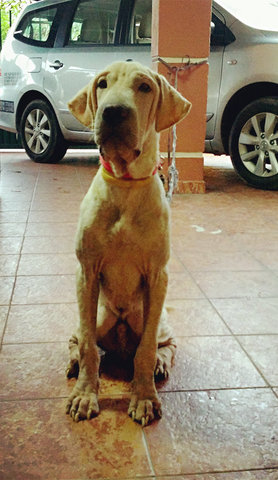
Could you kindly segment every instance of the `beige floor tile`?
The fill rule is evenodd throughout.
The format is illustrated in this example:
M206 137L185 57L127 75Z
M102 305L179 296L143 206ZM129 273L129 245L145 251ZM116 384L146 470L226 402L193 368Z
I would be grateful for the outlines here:
M215 234L208 232L197 232L195 227L191 227L190 231L186 231L180 235L176 235L172 236L172 243L174 251L179 255L179 253L191 250L203 252L211 251L211 249L219 251L228 252L235 252L242 251L242 248L238 242L233 241L231 236L222 233Z
M11 298L14 285L15 279L14 277L0 277L0 305L8 305L10 301Z
M4 338L4 343L52 342L67 342L72 333L77 330L78 316L77 304L58 304L36 305L17 305L11 307Z
M18 271L18 275L66 275L70 274L74 275L76 271L77 265L77 261L76 257L74 253L59 253L37 254L23 254L20 259ZM0 257L0 272L1 270L1 255Z
M24 223L14 223L10 222L12 223L0 223L0 237L21 237L25 234L26 224Z
M229 335L229 331L215 310L211 305L208 300L202 299L190 299L186 300L171 300L166 303L169 318L169 322L173 328L175 336L216 335Z
M271 386L278 386L278 335L253 335L251 336L244 336L238 337L239 341L243 346L247 353L248 353L259 370L264 376Z
M178 299L203 298L204 296L200 289L194 281L189 274L185 273L176 272L172 272L169 276L169 280L167 296L167 301L169 300Z
M31 236L39 236L39 237L43 236L47 237L50 236L54 237L61 236L67 236L72 238L76 235L77 223L75 222L65 223L57 222L38 222L34 223L28 223L27 226L25 235L28 237Z
M20 253L21 248L23 239L23 237L0 237L0 254L16 254Z
M73 303L76 301L75 284L75 276L69 275L55 275L50 276L25 276L17 277L12 303L15 304L28 304L61 303Z
M58 194L64 194L66 195L70 193L72 194L73 193L77 195L82 193L82 187L78 181L74 183L62 182L50 183L46 180L43 182L41 182L37 185L36 190L36 194L39 195L49 194L53 193L53 195Z
M3 460L0 469L0 474L4 475L5 480L21 480L26 479L63 480L67 479L76 480L101 479L122 479L127 473L129 478L134 478L152 475L141 427L133 422L126 414L128 404L126 400L118 399L100 401L102 411L98 417L89 421L76 423L64 413L64 400L47 400L12 402L4 402L0 405L2 418L0 428L3 440L0 447Z
M28 211L11 211L8 210L0 212L0 222L3 223L26 223L28 218Z
M177 337L177 351L174 365L171 372L170 379L161 385L161 389L166 391L189 390L218 389L227 388L237 388L267 386L266 384L247 356L240 347L235 339L231 337L219 336L221 337Z
M50 223L54 222L61 223L72 223L76 220L76 226L77 224L79 213L79 206L78 202L74 209L70 208L66 210L61 210L58 208L57 210L37 211L32 211L29 216L29 223Z
M32 206L31 211L42 210L49 210L53 207L58 206L62 210L67 210L68 205L75 203L81 202L82 198L84 197L84 193L82 192L69 191L65 193L46 193L48 192L43 193L39 193L35 190L33 198Z
M222 252L217 249L210 249L206 252L202 251L201 254L199 249L193 250L186 250L178 255L179 259L189 271L257 271L264 270L265 266L254 258L247 252Z
M22 254L34 254L69 253L73 253L75 250L75 240L74 236L61 236L63 235L57 237L53 236L49 237L25 237L24 240L22 250Z
M49 212L50 210L60 212L60 214L63 212L67 213L70 212L78 213L81 202L84 196L84 193L74 194L71 195L70 193L65 196L65 194L51 195L47 194L35 195L31 207L31 215L37 213Z
M168 393L163 395L163 418L154 425L145 428L149 448L156 475L167 475L236 470L245 470L278 467L277 446L278 399L273 394L270 389L249 389L245 390L235 390L181 393Z
M278 270L278 249L273 248L272 250L266 250L266 248L262 249L264 250L256 250L253 254L253 255L257 260L261 262L261 264L272 270Z
M196 282L199 286L209 298L239 298L274 297L278 297L278 277L272 273L267 271L255 272L236 272L227 271L223 272L194 272L193 276Z
M30 195L30 198L26 200L22 201L14 199L13 195L10 195L5 197L4 198L3 193L1 189L1 203L0 208L1 212L12 211L17 211L26 212L28 213L30 208L31 202L32 197Z
M159 480L277 480L278 469L273 469L269 470L241 471L236 472L204 474L175 476L159 477Z
M19 258L19 256L17 255L0 255L0 276L15 276Z
M17 210L16 205L21 205L21 209L19 206L19 210L24 211L26 210L26 204L30 204L32 200L33 193L33 189L22 191L12 187L1 187L1 210L6 210L15 211ZM10 208L5 208L5 205L7 206ZM3 207L2 204L2 198L3 200Z
M244 232L245 233L236 233L230 237L234 244L239 246L240 248L250 252L251 254L255 253L260 250L263 251L270 251L276 249L278 242L278 230L271 232L267 232L252 234Z
M185 272L185 268L181 261L180 261L176 255L172 252L168 265L169 270L170 274L173 273L183 273Z
M249 299L246 298L242 299L212 299L212 302L218 312L235 335L264 334L278 334L277 309L278 311L278 298L255 298Z
M8 311L8 307L6 306L0 306L0 338L2 342L2 338L6 322Z
M68 351L66 343L48 343L40 344L28 343L30 344L7 345L3 345L0 360L1 370L0 387L0 396L1 400L8 399L13 400L15 399L67 397L71 390L72 386L70 382L66 380L65 370L68 362Z

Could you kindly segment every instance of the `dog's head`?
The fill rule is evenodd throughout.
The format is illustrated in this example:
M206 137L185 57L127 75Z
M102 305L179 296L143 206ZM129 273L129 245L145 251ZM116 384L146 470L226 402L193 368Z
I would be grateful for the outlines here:
M156 142L153 138L154 134L170 127L184 118L190 110L191 103L179 94L167 81L164 77L135 62L116 62L97 75L88 85L83 88L69 104L69 109L80 122L94 131L95 140L101 151L106 161L110 162L115 175L121 177L135 166L139 176L147 161L143 157L148 157L156 162ZM154 168L149 159L150 169Z

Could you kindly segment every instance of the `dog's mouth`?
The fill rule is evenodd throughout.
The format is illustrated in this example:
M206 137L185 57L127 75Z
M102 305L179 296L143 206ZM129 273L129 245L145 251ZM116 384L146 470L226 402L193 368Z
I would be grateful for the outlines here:
M129 165L133 162L140 156L141 152L140 148L136 147L135 148L131 148L123 142L118 140L114 138L110 138L100 145L100 152L105 161L109 163L115 176L120 178L129 173L128 170Z

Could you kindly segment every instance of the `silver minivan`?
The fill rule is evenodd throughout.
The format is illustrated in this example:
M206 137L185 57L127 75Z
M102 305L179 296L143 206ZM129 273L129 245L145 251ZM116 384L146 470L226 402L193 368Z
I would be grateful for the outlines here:
M92 133L84 128L68 111L67 103L96 73L115 60L135 60L151 66L151 0L42 0L26 7L10 30L1 52L0 75L0 128L19 133L23 145L29 157L38 162L55 162L63 158L69 144L92 142ZM248 183L259 188L278 189L278 0L214 0L211 21L211 48L209 60L209 80L207 110L207 129L205 150L216 154L229 153L236 170Z

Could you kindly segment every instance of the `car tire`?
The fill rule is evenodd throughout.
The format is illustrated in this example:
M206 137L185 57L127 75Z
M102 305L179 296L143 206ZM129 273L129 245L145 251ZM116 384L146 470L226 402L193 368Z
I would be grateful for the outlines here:
M264 97L250 103L238 114L234 122L230 133L229 142L229 151L234 168L242 178L249 184L257 188L269 190L274 190L278 189L278 97Z
M29 157L36 162L45 163L55 163L61 160L64 156L67 150L67 145L63 137L55 115L52 109L46 101L38 99L30 102L26 107L22 115L19 126L19 132L22 144Z

